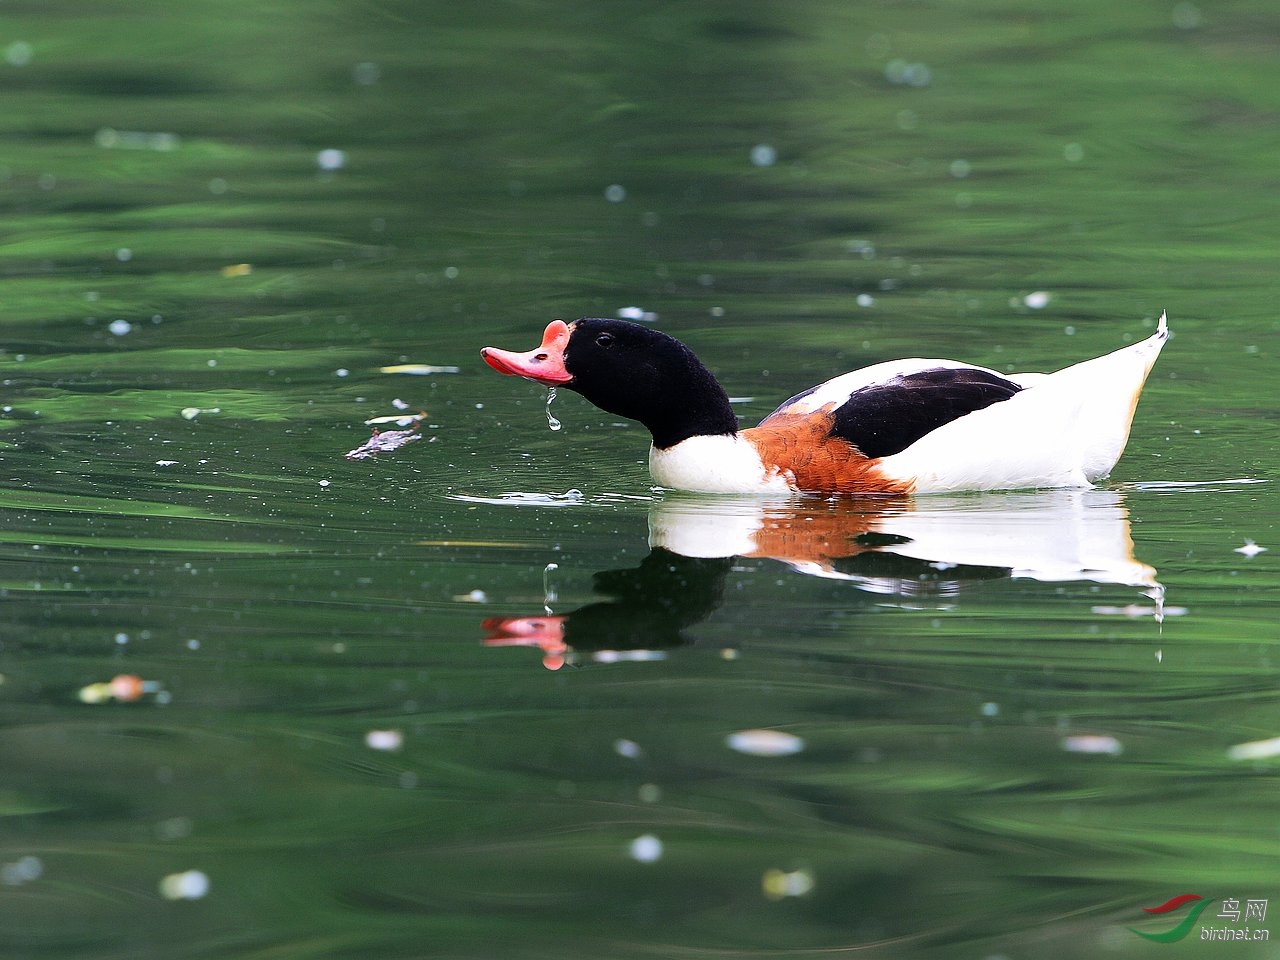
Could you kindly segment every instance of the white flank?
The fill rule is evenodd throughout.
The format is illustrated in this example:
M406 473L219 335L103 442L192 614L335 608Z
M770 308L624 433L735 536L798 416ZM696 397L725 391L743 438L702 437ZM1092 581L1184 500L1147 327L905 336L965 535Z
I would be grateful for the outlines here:
M914 478L916 492L1051 487L1087 486L1108 474L1125 448L1139 393L1169 333L1163 314L1156 333L1142 342L1029 381L1031 385L1008 400L964 416L926 435L907 449L881 461L882 470L890 477Z

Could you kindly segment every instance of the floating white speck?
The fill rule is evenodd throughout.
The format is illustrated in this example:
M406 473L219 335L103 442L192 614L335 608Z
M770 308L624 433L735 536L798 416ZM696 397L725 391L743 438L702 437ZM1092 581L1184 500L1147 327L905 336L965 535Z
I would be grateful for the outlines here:
M628 739L619 739L614 742L615 752L628 759L637 759L643 755L643 749L635 742Z
M664 651L642 650L600 650L593 653L591 659L595 662L606 664L611 664L623 662L638 662L666 660L667 656Z
M611 203L619 203L625 200L627 195L626 189L622 186L618 184L612 184L607 187L604 193L605 199Z
M124 336L131 332L132 328L132 324L128 321L123 319L115 319L108 326L109 332L116 336Z
M342 149L328 148L318 152L316 156L316 163L319 169L326 171L335 171L343 168L346 164L346 154Z
M179 873L175 873L165 876L160 882L159 887L161 895L168 900L193 900L200 899L207 895L210 887L210 881L206 874L198 870L190 870Z
M347 378L350 374L350 370L346 368L339 368L335 370L335 376L342 378Z
M1172 19L1175 26L1181 29L1190 30L1199 28L1203 22L1203 14L1195 3L1186 0L1175 5L1172 12Z
M416 364L399 364L381 367L380 372L390 374L423 375L446 373L459 373L459 367L450 365Z
M1087 754L1096 754L1119 755L1124 751L1120 742L1114 737L1107 735L1074 735L1063 738L1061 745L1068 752Z
M1000 709L999 704L994 702L987 702L982 704L981 711L982 715L986 717L995 717L999 715Z
M620 319L630 320L640 322L657 322L658 316L655 312L647 311L638 306L628 306L617 309L616 316Z
M1049 293L1044 291L1035 291L1024 296L1023 301L1024 305L1031 309L1042 309L1047 306L1050 301L1051 297Z
M28 42L19 40L11 43L5 48L4 55L5 62L11 66L22 67L27 66L32 60L34 53L32 45Z
M773 900L806 895L814 888L813 874L805 870L788 871L772 868L764 873L762 880L762 888L766 896Z
M805 741L800 737L782 731L766 729L748 729L732 733L726 739L726 743L729 748L741 753L763 757L778 757L791 755L801 752L805 747Z
M777 160L777 150L771 145L762 143L753 147L750 153L750 157L752 164L758 167L769 167L775 164Z
M1234 551L1248 557L1252 557L1267 551L1268 548L1262 547L1256 544L1253 540L1248 539L1243 546L1234 549Z
M364 421L365 425L374 426L378 425L393 424L402 427L406 427L421 422L426 418L426 413L418 414L385 415L368 419Z
M1188 613L1188 608L1176 606L1170 607L1160 607L1138 604L1120 605L1099 605L1091 607L1091 613L1106 616L1119 616L1131 619L1139 619L1151 617L1174 617L1183 616Z
M193 420L201 414L206 413L216 414L221 413L220 408L209 408L187 407L180 411L182 418L189 420Z
M1246 742L1234 745L1228 749L1228 756L1234 760L1252 760L1265 759L1280 756L1280 737L1270 739Z
M663 844L655 835L645 834L634 839L630 844L629 851L632 858L643 863L652 863L661 858L663 851Z
M403 411L408 409L410 405L406 402L398 398L392 399L392 405L395 409Z
M7 886L19 886L37 879L43 874L43 862L37 857L29 855L19 858L18 860L0 865L0 882Z
M399 751L403 745L404 737L402 731L395 729L375 730L367 731L365 738L365 745L371 749L382 751Z
M162 467L168 467L177 465L180 461L172 460L157 460L155 465Z
M327 488L332 482L326 479L321 479L323 480L318 481L318 485L323 488Z
M891 83L916 87L927 87L931 81L931 70L926 64L918 62L909 62L902 59L894 59L887 64L885 70L886 77Z
M864 293L858 295L856 298L856 302L859 307L868 308L874 305L875 301L875 298L869 294Z
M366 61L355 64L352 73L354 82L358 85L365 86L372 86L379 82L381 75L381 68L377 63Z

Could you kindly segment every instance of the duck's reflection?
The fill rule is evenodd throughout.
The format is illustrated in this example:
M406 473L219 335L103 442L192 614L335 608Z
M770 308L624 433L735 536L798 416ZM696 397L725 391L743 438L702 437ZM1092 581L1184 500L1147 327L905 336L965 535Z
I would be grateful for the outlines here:
M599 659L643 658L687 642L686 629L710 616L723 602L725 581L735 558L766 558L783 563L798 573L846 581L883 602L915 607L950 605L967 584L1002 578L1027 578L1051 582L1084 580L1140 588L1155 601L1150 614L1160 620L1162 591L1153 568L1134 559L1127 512L1120 493L1091 489L894 500L770 500L678 497L656 503L649 516L650 553L636 568L597 573L592 587L606 599L565 614L486 619L486 644L536 646L543 651L543 664L552 669L584 657Z
M688 643L683 630L707 618L722 605L725 579L732 565L733 557L686 557L655 546L636 568L600 572L593 576L593 591L609 598L561 615L543 615L486 619L482 626L490 633L484 642L492 646L515 645L541 648L545 667L555 669L584 655L602 659L634 659L658 657L664 649Z

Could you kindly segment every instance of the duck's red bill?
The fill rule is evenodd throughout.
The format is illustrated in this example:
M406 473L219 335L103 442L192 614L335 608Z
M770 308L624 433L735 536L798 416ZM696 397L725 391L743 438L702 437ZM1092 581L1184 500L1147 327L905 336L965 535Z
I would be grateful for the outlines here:
M518 646L539 648L543 652L542 663L548 670L558 670L564 665L570 649L564 640L566 616L490 618L483 621L482 627L490 633L482 642L487 646Z
M550 386L561 385L570 382L573 378L566 368L564 354L570 335L569 326L562 320L554 320L546 327L541 345L532 351L519 353L494 347L483 347L480 354L487 364L500 373L519 376Z

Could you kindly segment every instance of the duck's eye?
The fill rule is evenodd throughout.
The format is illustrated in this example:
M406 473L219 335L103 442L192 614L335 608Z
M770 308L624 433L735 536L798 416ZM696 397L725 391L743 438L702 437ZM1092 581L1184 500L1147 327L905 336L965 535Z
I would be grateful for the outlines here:
M614 343L615 339L614 335L609 333L601 333L596 337L595 342L597 346L604 348L609 348Z

